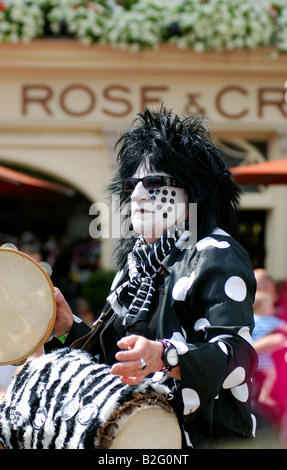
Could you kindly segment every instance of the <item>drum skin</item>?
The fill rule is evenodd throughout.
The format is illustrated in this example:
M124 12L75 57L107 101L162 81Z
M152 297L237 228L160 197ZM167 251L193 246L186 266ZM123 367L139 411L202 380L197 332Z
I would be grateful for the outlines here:
M22 362L48 340L53 330L56 314L56 305L54 299L54 289L51 281L45 270L35 261L27 255L19 251L1 248L0 255L0 365L15 364Z
M165 398L158 394L151 392L147 394L136 394L134 398L120 406L110 417L108 421L100 431L98 441L97 448L102 449L181 449L181 436L177 418L172 409Z
M122 383L119 377L110 373L110 366L96 363L90 354L81 350L64 348L40 357L27 363L10 385L0 407L0 444L5 449L145 449L181 449L181 431L176 416L167 399L171 390L164 385L147 378L140 386L130 386Z

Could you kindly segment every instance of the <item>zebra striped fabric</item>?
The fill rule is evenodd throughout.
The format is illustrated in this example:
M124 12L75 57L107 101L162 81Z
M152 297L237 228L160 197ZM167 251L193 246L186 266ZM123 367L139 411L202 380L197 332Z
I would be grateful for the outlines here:
M4 448L13 449L82 449L97 448L99 431L105 424L113 412L121 405L132 399L138 393L147 393L152 390L167 396L169 389L165 386L148 379L139 386L123 385L118 376L110 374L110 368L104 364L97 364L89 353L80 350L64 348L43 356L28 363L10 385L0 407L0 443Z

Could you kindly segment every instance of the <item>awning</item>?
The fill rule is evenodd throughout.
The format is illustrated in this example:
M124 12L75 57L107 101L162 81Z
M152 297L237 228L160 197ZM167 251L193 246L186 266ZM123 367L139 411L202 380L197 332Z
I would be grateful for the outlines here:
M0 192L5 192L9 193L9 191L26 189L28 190L31 189L36 188L44 190L53 191L68 196L74 195L74 191L70 188L60 184L48 181L28 175L24 173L2 166L0 166Z
M280 184L287 184L287 158L283 158L285 159L271 160L261 163L257 163L234 167L230 168L233 175L234 179L239 185L253 186L261 185Z

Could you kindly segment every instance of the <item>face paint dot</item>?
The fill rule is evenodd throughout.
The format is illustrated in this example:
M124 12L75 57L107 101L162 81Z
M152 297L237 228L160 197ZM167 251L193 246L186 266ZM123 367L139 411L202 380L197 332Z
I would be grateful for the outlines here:
M165 212L164 214L163 212L163 218L167 218L168 216L169 215Z
M176 195L176 191L173 190L171 193L172 196L175 196Z
M162 197L161 200L162 203L165 203L167 199L164 197Z
M156 200L156 196L151 196L151 198L149 198L153 201Z
M148 191L150 192L148 193L153 194L154 192L154 190L152 189Z
M163 195L167 195L168 193L168 191L166 190L164 190L162 191Z
M156 189L155 192L155 194L159 194L160 193L160 189Z
M157 210L161 210L162 208L162 206L161 205L157 205L156 209L157 207Z
M167 210L169 212L170 212L174 209L172 207L168 207Z
M174 199L170 199L169 203L170 202L172 204L174 204Z

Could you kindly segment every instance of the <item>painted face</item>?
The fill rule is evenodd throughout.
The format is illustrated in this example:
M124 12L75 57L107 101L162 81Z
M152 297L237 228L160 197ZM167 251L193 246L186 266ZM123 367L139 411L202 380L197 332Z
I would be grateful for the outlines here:
M152 243L156 240L161 237L164 232L169 228L187 219L188 195L184 189L171 186L164 186L154 189L146 189L140 180L131 194L131 221L135 232L142 234L145 239L148 243ZM149 172L146 168L140 167L132 177L141 178L152 175L161 175L170 176L163 172Z

